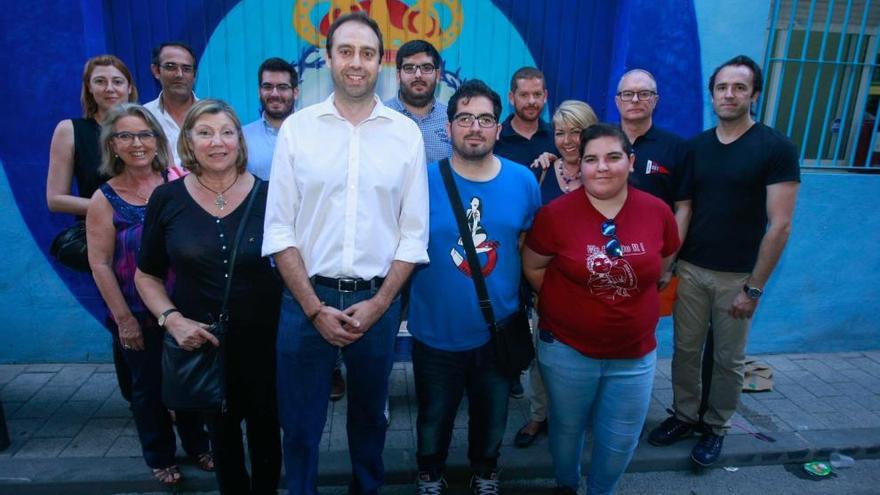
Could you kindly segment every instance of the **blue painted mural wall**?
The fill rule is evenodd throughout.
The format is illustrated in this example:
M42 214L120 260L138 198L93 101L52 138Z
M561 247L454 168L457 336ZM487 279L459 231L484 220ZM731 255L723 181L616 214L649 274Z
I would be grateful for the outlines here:
M143 102L153 99L159 90L149 71L149 49L162 40L181 39L193 46L201 63L196 89L199 95L229 99L246 122L257 117L256 68L264 57L279 55L305 64L303 91L314 101L329 88L325 70L315 67L320 54L304 42L290 22L297 3L278 0L84 1L13 2L0 9L0 37L4 42L0 60L12 76L0 82L0 166L0 239L5 240L4 267L0 272L0 309L5 319L0 331L0 362L101 361L109 359L108 336L101 323L104 308L89 276L73 273L47 259L46 249L54 234L71 221L70 216L50 214L45 206L45 178L50 137L58 120L79 115L79 81L84 60L105 51L119 55L133 72ZM458 79L483 77L504 95L509 74L522 64L535 63L546 72L551 108L568 97L586 100L607 120L617 120L613 97L619 75L631 67L645 67L656 74L662 97L655 117L658 124L689 137L712 123L704 84L714 65L739 52L761 60L770 0L731 0L721 3L705 0L619 0L459 0L464 23L459 37L441 51ZM752 352L796 351L820 342L825 350L876 347L877 324L869 320L865 302L880 299L871 275L880 270L880 255L874 249L858 253L858 262L852 260L852 248L833 234L858 231L867 246L878 245L877 220L852 214L851 202L861 205L860 211L879 211L878 177L806 174L792 240L754 325ZM393 67L386 67L378 90L393 93ZM660 323L661 353L669 354L670 324ZM826 291L828 280L839 282L840 289ZM448 97L453 88L445 86L440 98ZM310 17L320 20L325 5ZM448 24L448 12L440 20Z

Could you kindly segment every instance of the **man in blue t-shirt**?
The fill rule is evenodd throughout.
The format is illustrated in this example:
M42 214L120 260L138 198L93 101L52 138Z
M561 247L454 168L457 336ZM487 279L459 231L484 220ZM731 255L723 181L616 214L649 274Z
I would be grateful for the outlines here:
M469 405L469 458L474 474L470 484L474 493L498 493L497 460L507 420L508 398L512 380L501 373L495 365L488 327L479 308L477 295L460 234L441 175L442 162L430 164L428 169L430 212L429 264L419 268L413 275L408 326L415 339L412 355L418 405L417 433L418 493L440 493L445 485L443 474L455 417L463 394L467 394ZM469 236L473 240L496 318L500 321L519 311L520 261L519 242L541 204L538 185L527 168L492 154L499 133L500 97L480 80L472 80L463 84L448 101L449 132L452 142L451 170L461 198L457 206L464 208Z

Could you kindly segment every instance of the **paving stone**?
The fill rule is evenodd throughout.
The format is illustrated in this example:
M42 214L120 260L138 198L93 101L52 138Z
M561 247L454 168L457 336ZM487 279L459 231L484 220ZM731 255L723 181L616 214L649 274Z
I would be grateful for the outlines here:
M15 417L24 418L44 418L48 417L63 404L71 396L75 389L71 387L57 386L53 386L48 384L43 387L15 412Z
M22 372L23 372L26 367L25 365L0 365L0 387L1 387L9 382Z
M391 420L389 426L389 430L411 430L414 424L413 418L410 416L409 403L407 397L391 397L390 403L391 413Z
M848 381L847 377L840 372L827 365L822 361L815 359L793 359L796 363L804 369L808 371L813 375L823 381L830 384ZM788 374L796 378L800 376L797 372L791 370Z
M115 374L115 365L111 363L107 363L103 364L99 364L94 372L99 373L111 373Z
M121 435L115 441L107 452L105 457L138 457L142 456L142 451L140 443L137 437Z
M880 363L869 358L865 356L860 356L860 357L848 359L848 362L852 364L855 369L859 369L868 373L876 377L880 378Z
M743 393L740 397L740 403L738 409L740 411L747 417L751 415L762 414L768 414L772 412L768 406L755 398L756 393Z
M9 419L6 423L10 441L10 446L2 453L10 456L17 452L27 440L31 438L36 431L40 428L44 421L36 419Z
M52 414L52 415L36 433L35 436L42 437L75 437L83 428L100 406L100 402L94 401L72 401L66 403Z
M103 402L100 408L95 412L94 417L105 417L128 418L132 417L132 414L129 402L124 399L120 394L111 394L110 398Z
M803 410L793 402L785 398L772 398L761 400L761 402L771 410L775 414L783 417L787 414L804 412Z
M109 398L112 393L118 393L118 386L115 374L107 373L93 373L86 381L76 392L71 400L96 400L103 401Z
M386 448L403 449L409 450L415 452L415 438L411 430L407 429L408 430L389 430L386 434Z
M656 373L668 379L672 378L671 377L671 359L657 359Z
M28 365L24 371L34 373L55 373L61 370L64 366L63 364L51 363L45 364L32 364Z
M66 365L56 373L54 377L49 381L48 385L54 386L79 387L95 372L97 365Z
M389 378L389 396L393 397L397 396L400 397L404 397L407 391L406 382L406 374L404 369L393 369Z
M334 451L348 451L348 441L346 427L336 428L332 430L329 435L329 450Z
M89 420L80 432L67 446L59 455L59 457L99 457L104 456L126 426L127 420L115 418L102 418Z
M17 459L40 458L56 458L70 442L71 438L65 438L54 437L50 438L32 438L26 441L24 445L18 450L14 456Z
M767 363L774 370L774 374L779 371L800 370L801 368L794 362L785 355L766 355L764 356L755 356L754 358Z
M880 393L880 379L864 371L857 369L853 369L849 370L842 370L841 373L851 380L863 386L872 393Z
M856 366L853 365L850 360L863 357L859 355L844 357L844 355L830 354L821 358L820 361L827 366L835 370L856 369Z
M826 430L832 427L827 422L812 414L802 411L791 411L793 412L788 412L781 418L796 431L815 430Z
M0 395L4 401L14 402L19 401L23 402L28 400L52 378L53 374L49 373L41 373L21 372L4 386Z
M653 397L663 404L667 404L671 407L673 400L673 392L671 388L666 389L657 389L653 390L652 395Z

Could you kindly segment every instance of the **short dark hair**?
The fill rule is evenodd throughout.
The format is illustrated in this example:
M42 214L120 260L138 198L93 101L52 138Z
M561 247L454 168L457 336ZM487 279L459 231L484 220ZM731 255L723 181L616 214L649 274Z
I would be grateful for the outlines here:
M485 83L481 80L477 79L471 79L463 83L453 94L448 101L447 112L448 119L451 123L458 111L458 102L463 99L467 102L474 97L486 97L492 102L493 108L493 113L496 120L500 119L502 107L500 96Z
M336 18L331 25L326 36L326 49L328 58L332 58L332 46L334 33L339 27L347 22L353 21L358 22L369 27L374 32L378 39L379 47L379 53L380 63L384 56L384 45L381 31L376 21L371 18L363 11L356 11L348 13Z
M262 76L264 71L277 72L285 72L289 73L292 87L295 88L298 86L298 75L294 66L285 60L278 57L274 57L267 59L259 66L258 73L258 84L262 84Z
M420 53L425 53L431 57L434 65L439 68L441 63L439 52L437 50L431 43L420 39L418 40L412 40L407 42L400 47L396 55L396 66L399 71L403 64L403 59Z
M750 69L753 74L753 79L752 83L753 87L752 95L762 92L763 86L763 80L762 71L759 65L752 59L745 55L738 55L718 66L710 76L708 89L711 94L714 90L714 85L717 74L724 68L730 66L744 66Z
M586 146L589 141L604 137L610 137L618 139L624 152L629 155L633 153L632 146L627 136L618 126L606 123L597 123L583 130L580 135L579 154L583 157Z
M515 92L517 88L518 82L516 81L523 79L540 79L545 82L545 77L542 71L534 67L527 66L517 69L511 78L510 87L510 92Z
M161 43L152 49L151 60L152 65L158 66L160 62L160 55L162 50L167 47L178 47L188 52L192 58L194 68L197 68L197 58L192 48L187 44L181 41L167 41Z

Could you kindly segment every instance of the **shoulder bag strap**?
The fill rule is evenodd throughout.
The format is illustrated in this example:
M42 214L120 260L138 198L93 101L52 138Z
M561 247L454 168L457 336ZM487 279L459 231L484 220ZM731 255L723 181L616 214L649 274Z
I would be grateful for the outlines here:
M452 210L458 226L459 232L466 255L472 278L477 294L481 311L491 332L495 332L495 317L477 255L473 240L467 227L466 219L460 195L454 180L449 159L442 159L439 164L441 173Z
M238 249L246 227L252 207L261 185L262 180L254 175L255 181L248 198L244 213L237 230L232 247L223 298L221 308L220 320L224 321L228 320L228 305L236 258Z

